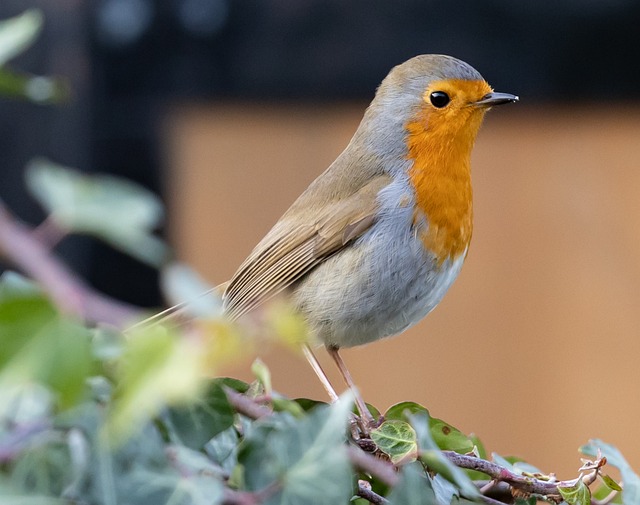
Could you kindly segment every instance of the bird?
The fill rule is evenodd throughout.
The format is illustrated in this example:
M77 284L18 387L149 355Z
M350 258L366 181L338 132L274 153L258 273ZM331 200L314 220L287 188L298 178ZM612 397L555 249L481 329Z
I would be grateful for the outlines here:
M495 92L475 68L449 55L423 54L395 66L382 81L348 145L335 161L299 196L242 263L223 290L222 302L225 315L235 320L255 310L269 300L283 294L306 323L314 342L324 346L335 362L349 388L357 388L338 350L366 344L400 333L422 319L437 306L458 275L469 250L473 227L471 152L486 112L492 107L520 100L515 94ZM338 397L308 344L304 346L305 355L333 401ZM357 410L371 422L370 415L361 397L356 395Z
M519 101L519 96L494 91L480 73L467 63L449 55L422 54L394 67L380 84L350 142L332 164L310 184L256 246L227 283L220 285L223 313L231 322L244 318L277 297L284 297L306 324L311 337L303 346L304 354L333 402L339 398L311 348L324 345L354 396L362 433L366 436L376 424L338 350L361 345L399 334L422 319L437 306L460 272L468 252L473 230L471 152L486 111L495 106Z

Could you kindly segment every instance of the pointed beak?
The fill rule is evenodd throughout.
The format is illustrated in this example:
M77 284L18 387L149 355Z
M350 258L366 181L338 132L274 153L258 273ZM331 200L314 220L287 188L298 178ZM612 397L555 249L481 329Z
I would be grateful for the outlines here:
M519 97L513 94L496 92L492 92L487 94L481 99L473 103L473 105L484 108L488 108L493 106L500 105L508 103L513 103L519 101Z

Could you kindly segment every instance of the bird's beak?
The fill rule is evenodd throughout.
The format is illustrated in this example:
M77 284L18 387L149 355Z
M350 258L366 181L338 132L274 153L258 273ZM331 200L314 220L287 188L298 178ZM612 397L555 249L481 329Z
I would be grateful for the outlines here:
M513 94L496 92L492 92L487 94L479 100L473 103L473 105L484 108L488 108L493 106L516 102L519 101L519 97Z

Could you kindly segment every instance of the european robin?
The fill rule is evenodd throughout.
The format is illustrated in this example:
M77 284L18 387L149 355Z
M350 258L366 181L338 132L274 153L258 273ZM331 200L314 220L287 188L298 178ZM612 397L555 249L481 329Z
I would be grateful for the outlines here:
M345 150L298 198L241 265L223 291L223 307L228 318L237 319L283 291L306 322L314 338L328 349L350 388L356 388L338 353L339 348L361 345L402 332L428 314L438 304L461 270L472 237L472 192L470 162L472 148L486 111L493 106L519 101L516 95L495 92L479 73L467 63L446 55L419 55L393 68L381 83L360 124ZM309 348L305 347L307 357L333 399L337 397ZM355 396L361 415L372 421L360 396Z

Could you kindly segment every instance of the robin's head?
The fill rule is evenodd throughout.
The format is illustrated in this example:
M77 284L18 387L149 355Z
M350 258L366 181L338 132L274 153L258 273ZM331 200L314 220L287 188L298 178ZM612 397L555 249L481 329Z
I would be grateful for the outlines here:
M518 96L505 93L496 93L475 69L466 63L450 56L442 55L419 55L393 68L378 88L376 95L365 117L370 126L369 133L373 130L381 131L391 141L395 135L389 136L392 131L403 136L428 135L433 143L458 144L460 148L470 151L486 111L492 106L518 101Z

